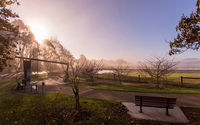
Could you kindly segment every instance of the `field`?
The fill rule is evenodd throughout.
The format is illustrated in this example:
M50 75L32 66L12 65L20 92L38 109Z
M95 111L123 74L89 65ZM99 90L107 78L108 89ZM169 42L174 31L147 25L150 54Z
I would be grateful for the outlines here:
M149 76L140 76L140 78L138 77L138 73L136 72L131 72L128 76L124 78L123 82L120 85L120 82L116 79L118 78L114 78L113 74L109 73L99 74L94 82L90 82L86 79L83 79L81 83L81 87L91 88L96 89L113 90L118 91L128 91L157 93L200 93L200 79L185 79L183 80L183 84L182 86L180 78L181 76L186 77L195 77L200 78L200 72L198 71L180 71L170 75L161 81L161 82L158 88L158 86L155 82L151 80Z
M73 95L67 95L59 93L47 94L30 94L16 91L14 88L16 84L14 79L5 79L0 81L0 125L60 125L103 125L135 125L133 124L142 125L169 125L170 123L161 122L148 120L135 119L130 117L127 113L127 109L119 102L115 101L109 101L98 99L83 97L80 98L81 107L81 111L79 112L74 108L75 102ZM189 116L192 108L183 108ZM190 116L192 123L197 121L198 117ZM194 113L198 113L197 110L196 108Z
M51 124L55 125L66 124L96 124L94 123L100 124L119 123L124 124L129 123L133 120L126 113L126 109L118 102L112 101L108 101L83 97L80 100L82 108L82 114L78 113L74 108L74 104L75 102L73 96L69 95L60 94L60 93L40 95L42 94L28 94L17 92L12 88L16 86L15 80L4 79L0 81L0 125L36 125ZM121 108L121 112L117 110ZM122 115L125 117L121 118L121 116Z
M0 125L36 125L40 125L47 124L52 125L71 124L77 125L86 124L90 125L94 124L101 125L117 125L126 124L151 125L168 125L171 123L157 122L159 121L144 120L131 118L127 113L126 109L120 102L116 101L110 101L98 99L83 97L80 98L80 101L82 109L80 113L74 108L75 102L73 95L66 95L61 93L43 94L31 94L20 92L15 90L16 83L15 79L2 79L0 82ZM104 88L110 90L120 89L117 91L127 91L128 88L133 88L129 86L137 86L137 84L151 84L149 83L143 83L125 82L121 85L118 85L119 83L113 80L97 79L96 85L93 85L93 83L87 82L83 79L81 83L81 87L103 87L98 84L104 84L111 88ZM186 115L189 119L191 124L199 122L199 114L200 110L196 108L192 108L182 107L182 109ZM150 92L165 92L161 89L152 89L144 87L139 86L134 88L136 89L128 91L135 91L139 88L141 88L137 91ZM38 80L45 79L56 75L54 74L49 75L44 73L43 75L35 76L33 80ZM196 90L191 89L190 93L197 93ZM118 87L119 88L113 88L111 86ZM177 92L176 88L174 92ZM189 92L189 88L187 91ZM124 86L125 88L121 87Z

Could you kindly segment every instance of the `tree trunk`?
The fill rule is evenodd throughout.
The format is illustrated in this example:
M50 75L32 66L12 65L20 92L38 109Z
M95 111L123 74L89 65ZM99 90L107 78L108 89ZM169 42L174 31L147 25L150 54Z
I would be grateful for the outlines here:
M160 79L158 75L156 79L157 87L160 88L159 83L160 85L159 79Z
M94 82L94 76L92 74L90 77L91 82Z
M122 82L121 77L119 75L118 78L121 86Z
M74 87L73 90L74 96L75 94L76 107L75 106L76 110L80 111L80 107L79 96L79 89L76 87Z
M79 112L80 108L79 95L78 93L75 98L76 98L76 110L78 110Z
M69 76L68 69L69 71L69 67L68 64L65 72L65 75L64 82L68 82Z

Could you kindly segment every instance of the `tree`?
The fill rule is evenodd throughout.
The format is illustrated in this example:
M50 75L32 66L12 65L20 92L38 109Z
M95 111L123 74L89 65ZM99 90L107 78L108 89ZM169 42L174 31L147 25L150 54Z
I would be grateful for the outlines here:
M170 41L170 47L171 49L169 53L171 55L184 52L185 51L188 49L198 50L200 46L200 0L197 0L197 5L196 3L197 9L197 11L190 14L190 17L185 16L184 13L178 25L176 28L177 33L178 31L177 37L172 41Z
M70 64L71 71L71 75L69 79L71 83L72 90L74 94L76 102L76 108L79 112L80 111L80 107L79 96L79 88L78 88L79 86L81 73L83 69L83 67L84 67L86 63L85 61L73 60L72 61Z
M102 61L97 61L93 60L95 61L87 61L87 62L83 70L83 74L87 76L90 80L90 81L94 82L95 76L97 73L98 75L98 72L102 70L103 66L103 65Z
M118 66L113 68L114 70L113 75L114 73L114 77L118 77L117 78L120 83L121 84L125 77L127 77L130 72L129 67L127 66L120 65Z
M17 1L18 0L1 0L0 3L0 73L3 69L3 68L7 66L8 65L7 60L10 60L14 57L10 56L13 54L11 53L16 53L15 49L17 42L15 40L18 35L18 28L13 26L10 21L10 20L18 17L18 15L11 10L10 7L12 5L16 3L19 4Z
M138 68L140 70L138 70L140 74L148 74L154 82L155 80L157 84L159 88L160 80L163 79L169 75L174 72L174 67L178 64L172 60L170 60L164 57L160 58L162 57L155 57L149 60L144 61L146 62L140 63L140 64Z
M43 42L43 46L40 48L42 48L41 52L43 56L44 59L47 60L51 60L69 63L73 58L73 56L68 50L63 47L57 38L50 37L52 38L49 39L45 39ZM52 68L50 67L54 67L55 70L55 66L58 70L60 67L60 71L64 71L65 72L67 67L62 65L50 64L45 66L47 70L52 71Z
M40 45L35 39L34 35L31 31L29 27L30 26L25 25L23 21L19 19L17 20L15 20L11 23L16 27L18 27L19 34L19 38L15 41L17 41L16 47L17 53L12 54L15 55L13 56L17 55L21 57L27 57L34 58L38 58L40 50L38 49L40 49ZM11 61L15 64L13 65L20 65L16 67L19 67L17 68L24 69L22 68L23 66L23 61L18 59L13 60ZM32 62L32 70L35 71L36 69L36 65L34 65L39 63L37 62Z

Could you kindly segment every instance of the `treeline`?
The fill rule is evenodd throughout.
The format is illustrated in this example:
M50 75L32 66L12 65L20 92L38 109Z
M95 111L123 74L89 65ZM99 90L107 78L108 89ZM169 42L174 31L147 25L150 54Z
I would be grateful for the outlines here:
M16 20L11 23L15 26L18 27L20 36L16 39L15 39L17 44L16 45L13 49L17 53L12 53L13 60L8 60L8 64L9 66L4 68L3 73L10 72L18 72L23 71L23 61L24 60L15 58L16 55L21 57L36 58L40 59L58 61L65 62L69 62L74 59L73 55L66 49L63 46L60 42L56 37L51 37L47 39L44 40L42 44L39 44L35 39L34 35L31 31L29 26L25 25L22 20ZM54 64L42 62L32 61L31 68L33 73L34 72L46 71L48 72L63 71L65 68L65 66L63 65Z

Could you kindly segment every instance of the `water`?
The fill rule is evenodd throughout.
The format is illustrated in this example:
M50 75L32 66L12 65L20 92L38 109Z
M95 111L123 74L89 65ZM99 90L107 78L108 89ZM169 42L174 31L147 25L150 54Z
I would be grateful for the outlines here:
M98 74L111 73L113 73L113 71L111 70L102 70L98 72Z

